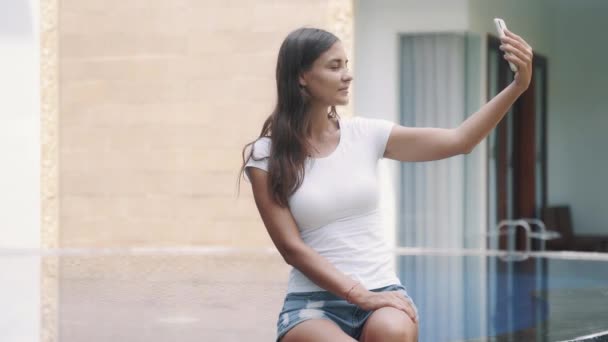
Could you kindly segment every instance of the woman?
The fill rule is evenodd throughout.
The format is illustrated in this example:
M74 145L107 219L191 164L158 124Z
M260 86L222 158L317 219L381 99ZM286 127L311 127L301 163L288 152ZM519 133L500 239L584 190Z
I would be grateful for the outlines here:
M532 49L524 40L508 31L501 48L514 55L506 58L520 67L513 83L455 129L403 127L386 120L360 117L340 118L334 106L348 104L348 89L353 79L348 69L348 60L341 41L328 31L312 28L300 28L290 33L280 47L276 70L278 99L275 109L265 122L259 138L244 147L241 174L251 183L256 206L274 244L287 263L293 266L290 272L287 293L277 324L277 341L287 342L310 341L418 341L418 309L391 267L392 256L382 234L382 224L378 204L377 163L381 157L410 162L436 160L470 152L496 125L521 93L527 89L531 76ZM252 149L246 161L245 151L251 144Z

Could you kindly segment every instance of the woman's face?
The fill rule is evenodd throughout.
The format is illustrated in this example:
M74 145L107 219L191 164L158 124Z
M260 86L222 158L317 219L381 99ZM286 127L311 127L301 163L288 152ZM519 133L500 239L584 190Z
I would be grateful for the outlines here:
M350 83L353 79L348 68L348 62L345 51L341 42L337 41L331 47L317 58L310 69L300 76L300 84L304 86L314 101L326 106L340 105L344 105L348 104L349 98L349 89Z

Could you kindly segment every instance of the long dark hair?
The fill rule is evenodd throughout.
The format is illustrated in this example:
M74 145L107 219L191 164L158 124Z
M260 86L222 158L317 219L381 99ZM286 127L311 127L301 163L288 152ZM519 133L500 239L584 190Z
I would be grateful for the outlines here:
M270 155L268 160L269 190L276 202L282 207L288 206L288 197L300 187L303 181L305 170L304 163L312 147L305 138L311 123L311 119L307 112L310 106L310 95L300 86L299 76L310 69L317 58L339 40L335 35L322 29L312 28L300 28L289 33L281 45L278 56L276 70L277 102L275 108L263 124L260 136L253 141L245 145L242 151L243 162L239 174L239 184L247 162L252 157L255 161L260 160L253 157L253 147L246 160L245 154L248 147L263 137L271 137ZM335 106L331 106L328 116L333 117L338 116Z

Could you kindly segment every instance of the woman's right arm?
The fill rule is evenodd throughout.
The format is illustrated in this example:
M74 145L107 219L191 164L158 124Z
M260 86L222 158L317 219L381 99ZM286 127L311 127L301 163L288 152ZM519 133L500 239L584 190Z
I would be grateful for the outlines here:
M249 171L255 202L264 224L274 244L286 262L299 270L319 286L345 299L348 292L357 282L333 266L329 261L303 242L300 236L294 219L289 208L282 208L275 202L268 190L268 173L260 169L251 167ZM355 292L360 293L363 286L357 286L351 291L350 299L354 298Z

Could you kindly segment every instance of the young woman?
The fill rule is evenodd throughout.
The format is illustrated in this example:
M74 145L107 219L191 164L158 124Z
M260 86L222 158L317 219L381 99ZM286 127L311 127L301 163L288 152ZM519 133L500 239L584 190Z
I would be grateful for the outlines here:
M380 157L412 162L437 160L469 152L488 135L530 83L532 48L518 36L508 32L501 48L514 55L506 58L520 67L514 82L455 129L405 127L386 120L360 117L340 118L334 106L348 104L348 91L353 78L348 69L348 61L343 45L337 37L323 29L301 28L290 33L280 47L276 70L278 101L273 112L264 123L259 139L244 146L241 173L251 183L255 202L265 226L274 244L287 263L291 265L287 293L277 323L277 341L287 342L310 341L418 341L418 310L391 266L392 256L382 234L376 167ZM245 151L251 144L252 148L245 160Z

